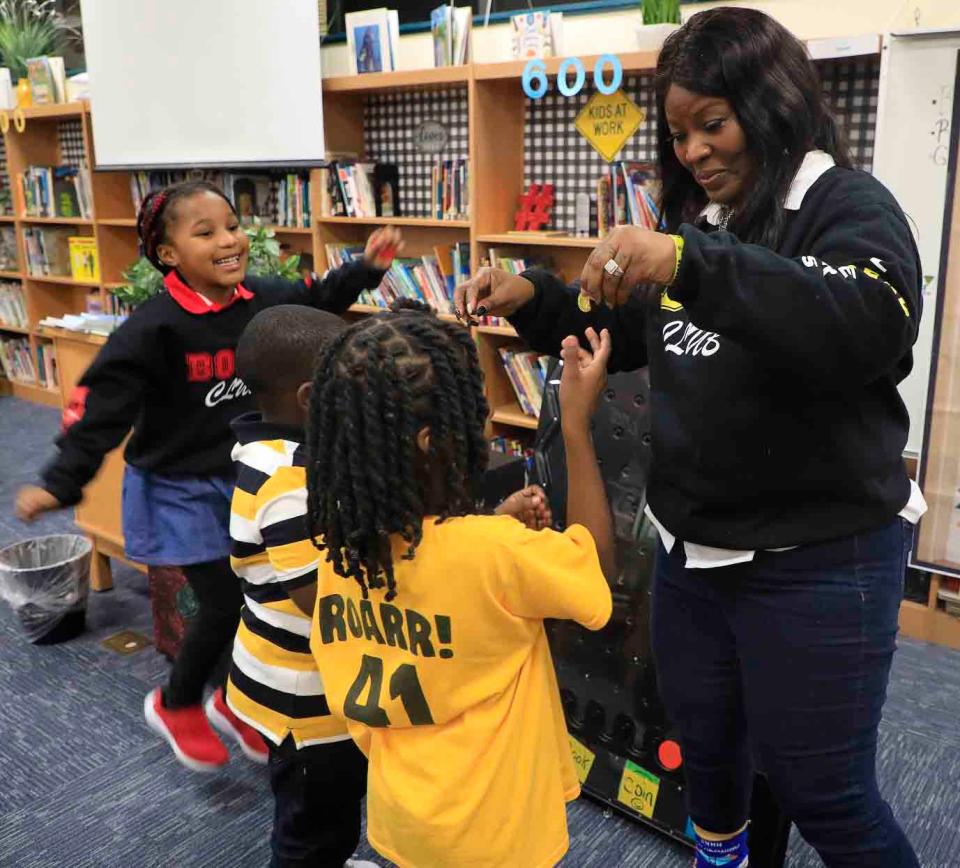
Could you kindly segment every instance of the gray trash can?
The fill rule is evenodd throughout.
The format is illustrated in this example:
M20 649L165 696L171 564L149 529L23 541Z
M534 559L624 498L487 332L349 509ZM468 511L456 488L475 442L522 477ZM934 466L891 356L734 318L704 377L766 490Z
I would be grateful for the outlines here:
M6 601L17 615L27 639L33 643L51 643L75 637L84 629L92 550L91 541L79 535L63 534L31 539L0 549L0 598Z

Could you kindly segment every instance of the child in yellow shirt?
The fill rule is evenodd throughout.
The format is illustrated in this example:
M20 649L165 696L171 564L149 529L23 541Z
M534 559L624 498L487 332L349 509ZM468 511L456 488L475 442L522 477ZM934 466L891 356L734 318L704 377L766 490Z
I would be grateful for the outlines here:
M580 349L575 338L566 339L560 397L569 477L566 532L531 530L512 517L475 514L487 455L485 428L488 411L474 345L467 330L419 309L404 309L359 322L335 339L318 358L308 424L308 523L315 542L327 552L318 572L318 593L310 639L332 713L347 719L349 731L368 758L368 835L371 845L402 868L553 866L568 849L565 803L579 794L543 618L572 618L591 630L602 628L610 617L614 550L611 520L589 433L589 421L604 383L610 336L589 333L593 354Z

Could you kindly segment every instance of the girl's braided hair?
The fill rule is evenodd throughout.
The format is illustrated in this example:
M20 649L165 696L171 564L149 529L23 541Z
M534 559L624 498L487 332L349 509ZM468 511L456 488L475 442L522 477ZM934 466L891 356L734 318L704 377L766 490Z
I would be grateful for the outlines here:
M458 324L442 321L425 305L407 301L396 303L391 311L356 323L329 343L318 356L308 420L308 526L315 545L327 551L326 558L339 576L355 578L366 597L369 588L387 587L387 601L397 594L390 537L396 535L408 544L403 558L411 559L422 537L422 520L434 508L440 520L476 512L488 456L485 428L488 412L476 350L468 331ZM417 446L417 433L424 425L430 427L429 450L425 456Z
M236 210L222 190L214 184L205 180L196 180L175 184L150 193L143 201L137 219L137 229L142 253L164 276L173 269L159 259L158 247L167 241L166 233L170 220L174 214L176 203L199 193L212 193L221 197L236 215Z

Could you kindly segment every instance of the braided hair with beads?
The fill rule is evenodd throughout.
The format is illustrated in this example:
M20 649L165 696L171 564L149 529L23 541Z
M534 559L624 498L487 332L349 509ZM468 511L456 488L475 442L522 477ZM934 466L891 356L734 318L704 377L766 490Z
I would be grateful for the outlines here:
M150 193L143 201L137 217L137 230L142 253L164 276L173 269L161 260L158 253L159 246L167 241L167 229L171 219L175 216L177 203L200 193L211 193L221 197L236 214L233 204L220 188L207 180L196 180L175 184Z
M427 515L437 515L438 521L478 512L481 482L489 458L485 429L488 411L476 349L468 331L458 324L442 321L427 305L406 301L395 304L391 311L358 322L331 341L318 356L307 426L308 460L308 524L311 537L339 576L356 579L366 597L369 589L387 587L387 601L397 594L391 540L399 538L406 543L405 559L412 558L422 538L422 522ZM418 431L429 425L429 446L425 455L418 446Z

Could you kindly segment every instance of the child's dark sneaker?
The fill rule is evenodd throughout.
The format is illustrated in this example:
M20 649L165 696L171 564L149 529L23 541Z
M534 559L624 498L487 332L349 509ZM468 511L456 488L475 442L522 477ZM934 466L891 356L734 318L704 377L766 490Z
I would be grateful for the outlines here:
M269 758L268 749L260 733L240 719L229 707L225 702L223 688L218 688L208 699L205 705L206 714L209 720L220 732L233 738L238 744L245 755L251 760L259 764L267 764Z
M168 742L178 760L187 767L195 771L212 771L228 763L229 755L225 745L213 730L200 704L172 710L162 706L161 689L157 688L147 694L144 704L144 713L148 725Z

